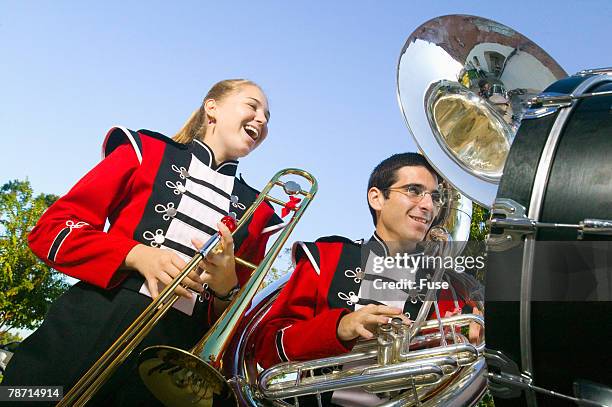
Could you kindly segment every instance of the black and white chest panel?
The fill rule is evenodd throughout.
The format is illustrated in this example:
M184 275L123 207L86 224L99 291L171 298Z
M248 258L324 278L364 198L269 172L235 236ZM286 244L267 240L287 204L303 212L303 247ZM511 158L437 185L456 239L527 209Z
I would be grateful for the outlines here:
M146 245L157 248L172 250L186 262L196 254L192 239L196 239L205 242L217 231L217 223L232 211L239 220L256 197L256 192L235 177L238 161L227 161L215 168L213 152L204 144L197 140L186 146L169 143L166 147L160 164L142 217L134 232L134 239ZM193 311L195 296L191 300L182 298L174 304L176 308L190 315ZM147 287L144 283L140 290L143 294L151 296ZM241 243L241 236L235 236L236 247Z
M155 180L155 185L144 216L136 232L136 239L153 247L172 249L185 260L193 256L195 250L190 240L195 239L206 241L217 229L217 222L230 212L238 212L239 207L246 207L235 191L236 177L214 170L193 153L186 157L188 162L184 159L171 161L183 161L177 164L162 165Z

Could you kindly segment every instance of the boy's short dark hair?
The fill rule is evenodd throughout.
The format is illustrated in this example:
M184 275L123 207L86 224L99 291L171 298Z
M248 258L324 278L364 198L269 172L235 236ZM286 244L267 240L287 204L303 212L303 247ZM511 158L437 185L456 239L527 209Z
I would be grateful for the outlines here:
M440 181L440 177L422 154L412 152L395 154L384 160L375 167L369 178L367 189L368 192L372 187L376 187L383 192L383 197L388 198L389 194L388 188L397 181L397 171L401 168L409 166L419 166L424 167L434 175ZM375 227L377 223L376 212L368 203L369 208Z

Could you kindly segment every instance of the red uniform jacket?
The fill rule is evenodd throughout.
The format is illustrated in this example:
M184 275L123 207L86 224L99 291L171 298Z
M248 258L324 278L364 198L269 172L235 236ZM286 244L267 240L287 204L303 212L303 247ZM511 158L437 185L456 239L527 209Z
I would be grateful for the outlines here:
M190 242L193 237L205 241L215 232L217 221L230 212L235 212L239 218L256 198L257 192L235 176L238 161L227 161L216 166L213 153L205 144L197 141L187 144L177 143L160 134L144 130L137 132L116 126L109 131L104 143L102 161L79 181L72 189L45 212L29 236L29 244L34 253L50 266L68 275L102 288L111 288L121 284L130 289L139 290L145 280L136 272L119 271L128 252L138 243L173 250L184 259L190 259L196 253ZM237 256L243 255L253 261L259 261L263 255L269 233L279 228L280 220L269 205L261 205L242 234L234 237ZM247 280L250 272L239 268L237 272L241 284ZM104 231L107 218L110 224L108 230ZM130 284L123 282L130 273Z
M362 273L369 252L383 249L384 243L375 235L366 245L338 236L322 238L313 243L298 242L294 247L294 260L297 265L290 279L259 326L256 335L256 357L259 364L265 368L284 361L308 360L332 356L350 351L356 341L344 342L337 337L337 327L341 317L361 306L371 303L385 303L359 297L363 291L360 286L368 279ZM464 301L453 298L455 293L444 289L438 297L441 315L464 305ZM407 300L404 307L404 313L411 313L413 320L420 307L420 301L411 302ZM422 301L423 295L417 292L417 297Z

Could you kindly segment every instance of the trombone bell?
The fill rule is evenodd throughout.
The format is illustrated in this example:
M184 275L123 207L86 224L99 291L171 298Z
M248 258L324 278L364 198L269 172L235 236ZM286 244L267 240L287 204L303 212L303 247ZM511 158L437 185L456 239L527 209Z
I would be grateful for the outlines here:
M269 249L261 262L255 269L245 286L241 288L236 297L205 335L189 352L169 346L156 346L147 348L140 354L139 373L145 385L160 400L168 407L181 406L231 406L239 404L236 395L221 372L225 352L236 332L237 327L277 256L317 191L317 181L312 175L305 171L297 169L285 169L274 175L239 222L236 230L240 229L255 210L264 200L269 204L274 203L283 206L283 213L293 212L292 216ZM294 181L282 181L281 178L290 175L301 177L307 180L310 184L309 190L304 190ZM290 198L288 203L271 196L269 191L275 186L280 186ZM236 257L236 262L241 263L240 259ZM296 195L302 196L299 200Z
M236 396L229 386L226 379L213 367L191 353L181 349L168 346L157 346L145 349L140 356L139 374L144 383L157 399L167 406L187 406L202 407L236 405L237 401Z

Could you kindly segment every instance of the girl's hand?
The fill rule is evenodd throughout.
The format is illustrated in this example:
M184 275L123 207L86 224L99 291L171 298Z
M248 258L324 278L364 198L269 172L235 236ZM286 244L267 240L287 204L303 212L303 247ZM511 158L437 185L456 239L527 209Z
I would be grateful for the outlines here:
M216 295L222 297L228 294L230 290L238 284L238 280L235 269L234 246L233 238L231 232L223 223L219 222L217 226L221 236L220 251L215 250L209 253L206 257L200 264L200 273L201 281L205 283L214 291ZM192 239L192 244L199 250L205 242L196 239Z
M177 254L169 250L156 248L141 244L137 244L128 254L124 262L125 266L135 269L145 277L148 289L154 299L158 297L159 293L158 283L165 285L170 284L174 278L179 274L186 264ZM187 298L192 298L192 294L184 287L188 287L197 292L203 292L203 281L198 274L196 269L183 280L182 284L177 287L175 291L176 294Z

